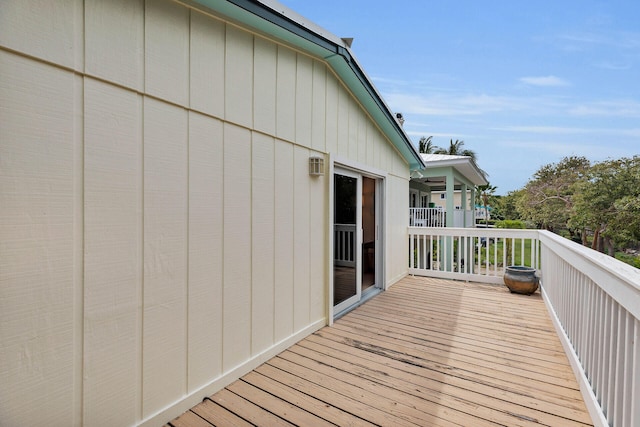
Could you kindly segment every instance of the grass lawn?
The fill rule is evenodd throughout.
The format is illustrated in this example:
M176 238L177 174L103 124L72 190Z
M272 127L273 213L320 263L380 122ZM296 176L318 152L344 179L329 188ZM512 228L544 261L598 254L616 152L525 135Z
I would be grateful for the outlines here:
M487 255L486 244L482 246L480 252L480 263L485 265L488 254L490 266L497 260L497 266L503 266L505 249L507 253L506 265L518 265L531 266L532 241L529 239L499 239L495 244L492 240L489 245L489 250ZM475 262L478 263L478 254L476 248L475 258ZM524 250L524 259L521 258ZM523 246L523 240L524 240L524 249Z

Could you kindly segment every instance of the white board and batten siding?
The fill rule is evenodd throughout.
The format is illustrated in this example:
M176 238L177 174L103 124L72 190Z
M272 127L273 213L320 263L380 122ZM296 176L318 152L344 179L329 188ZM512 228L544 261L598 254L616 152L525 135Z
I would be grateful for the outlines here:
M387 283L407 273L406 246L408 166L325 63L171 0L42 2L9 0L0 5L0 381L0 423L10 425L110 425L161 424L327 321L328 288L329 176L315 178L308 175L308 157L334 153L385 172Z

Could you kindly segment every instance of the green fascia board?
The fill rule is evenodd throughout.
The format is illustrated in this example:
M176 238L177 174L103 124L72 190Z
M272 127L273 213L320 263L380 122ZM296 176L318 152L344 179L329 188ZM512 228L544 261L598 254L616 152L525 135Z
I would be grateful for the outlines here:
M250 0L190 0L186 2L197 7L211 10L235 22L249 27L258 32L279 40L326 61L356 97L407 162L412 170L422 170L425 166L419 154L362 70L346 48L314 32L308 28L258 2Z

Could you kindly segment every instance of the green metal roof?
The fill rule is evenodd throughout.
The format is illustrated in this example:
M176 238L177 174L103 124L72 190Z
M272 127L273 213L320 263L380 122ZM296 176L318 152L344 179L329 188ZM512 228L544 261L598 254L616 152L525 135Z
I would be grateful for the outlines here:
M360 102L400 153L410 165L411 170L423 169L425 165L415 148L375 88L350 52L338 38L331 34L323 34L312 28L315 24L306 22L298 16L289 17L284 14L284 6L281 11L274 9L275 4L269 5L264 2L253 0L192 0L188 3L209 9L231 20L249 27L256 31L270 36L325 60Z

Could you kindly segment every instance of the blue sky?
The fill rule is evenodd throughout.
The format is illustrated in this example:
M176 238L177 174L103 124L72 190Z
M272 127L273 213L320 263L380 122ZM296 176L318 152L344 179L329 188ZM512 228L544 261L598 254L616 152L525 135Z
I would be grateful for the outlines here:
M421 136L432 136L436 146L448 146L450 138L464 140L465 147L477 153L479 166L489 173L489 179L500 195L523 187L539 167L572 155L584 156L594 161L640 154L640 2L636 0L616 1L566 0L508 1L484 0L434 1L410 0L279 0L283 4L339 37L354 37L352 51L393 112L402 112L406 120L405 129L416 145Z

